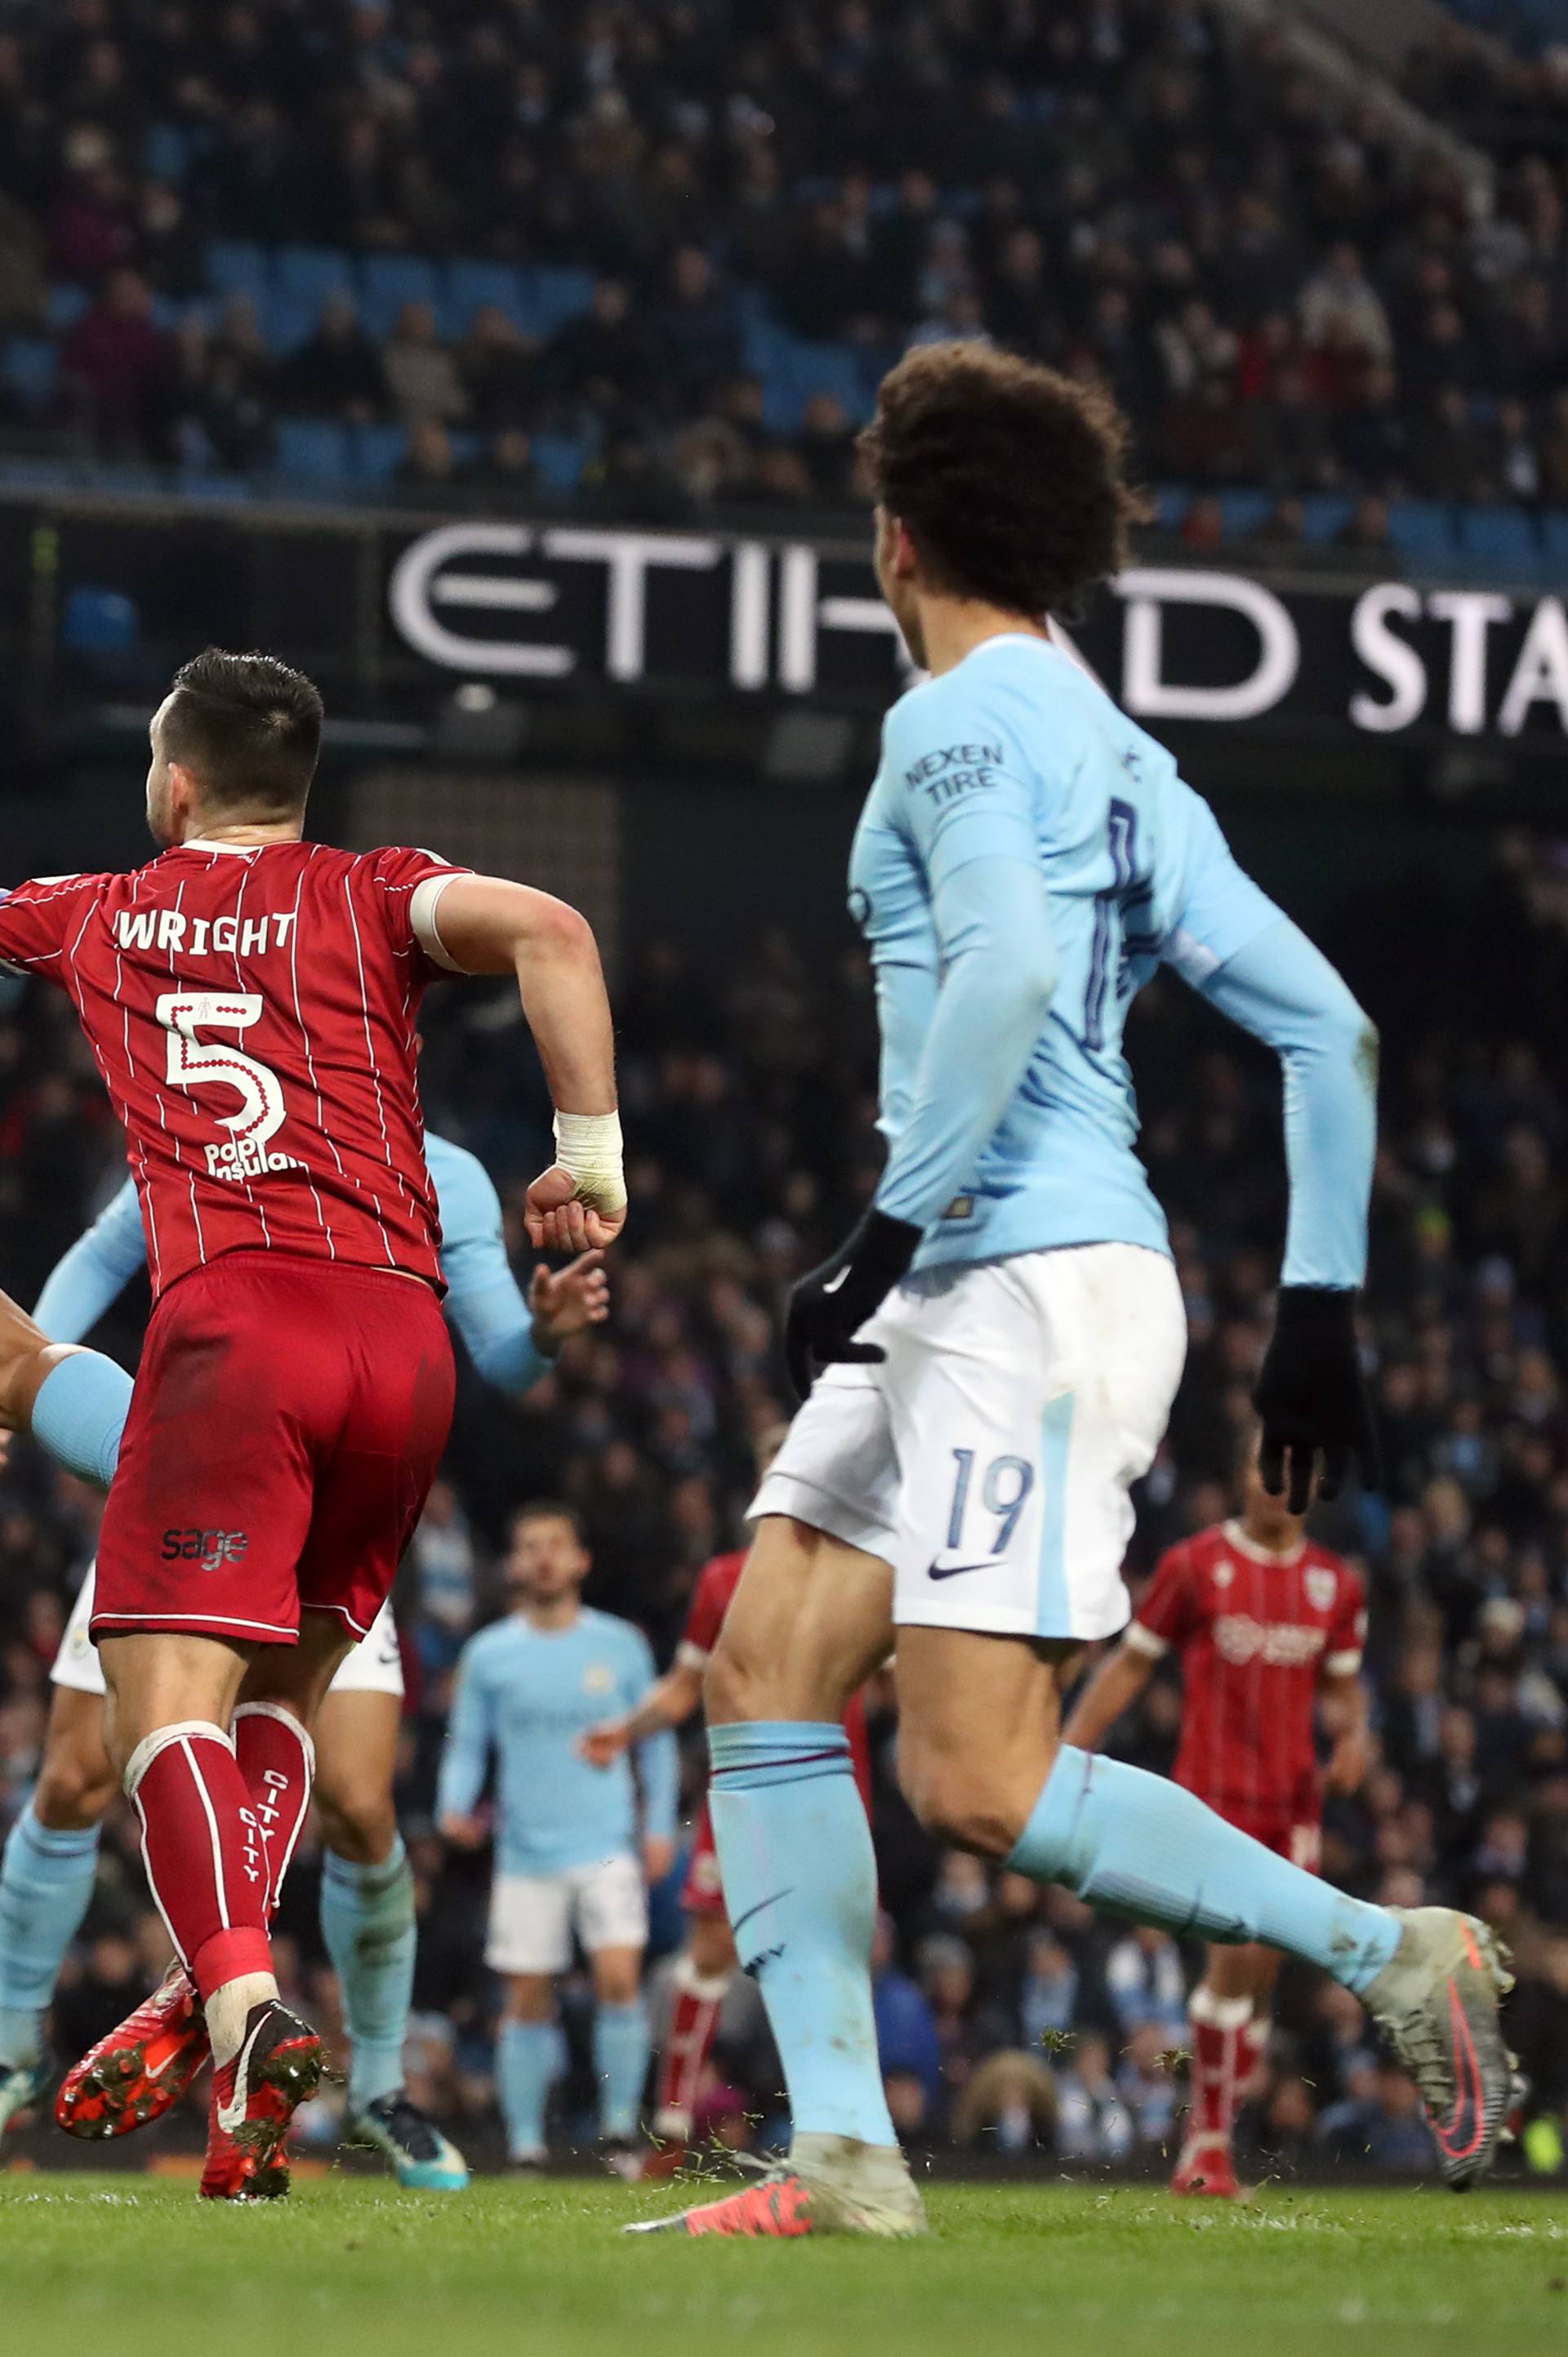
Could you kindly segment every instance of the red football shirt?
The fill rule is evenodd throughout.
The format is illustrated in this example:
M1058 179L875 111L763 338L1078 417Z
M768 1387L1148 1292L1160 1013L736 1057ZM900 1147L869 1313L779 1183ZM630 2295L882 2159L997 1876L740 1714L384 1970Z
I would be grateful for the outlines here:
M267 1247L329 1262L405 1270L439 1286L437 1209L425 1165L415 1068L416 1007L435 973L412 930L410 900L422 881L456 871L424 851L392 848L361 856L297 841L242 848L195 843L173 847L137 871L36 880L0 896L0 962L59 983L71 996L128 1141L128 1159L138 1188L155 1295L191 1269L235 1249Z
M1360 1577L1343 1559L1307 1541L1287 1557L1265 1553L1233 1522L1203 1532L1165 1554L1126 1634L1127 1644L1146 1654L1178 1653L1184 1680L1184 1710L1176 1780L1226 1813L1281 1819L1316 1816L1321 1799L1315 1741L1315 1700L1321 1674L1348 1674L1359 1666L1367 1630L1364 1588Z
M717 1555L703 1568L694 1589L678 1653L680 1662L693 1668L703 1668L711 1657L748 1556L746 1549ZM851 1698L843 1722L850 1738L856 1781L868 1811L871 1805L871 1760L864 1702L859 1693Z

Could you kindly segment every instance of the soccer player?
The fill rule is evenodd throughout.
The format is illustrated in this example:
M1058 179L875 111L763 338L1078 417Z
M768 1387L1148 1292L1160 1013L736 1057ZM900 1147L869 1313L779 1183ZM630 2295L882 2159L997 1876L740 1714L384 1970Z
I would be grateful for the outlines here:
M725 1908L710 1810L705 1796L694 1832L682 1897L688 1934L672 1969L671 2018L660 2063L652 2130L660 2146L643 2167L646 2179L671 2174L683 2165L725 2001L737 1961ZM591 1727L579 1745L583 1757L597 1767L609 1767L631 1746L684 1723L699 1707L705 1672L745 1566L745 1548L717 1555L704 1566L697 1580L675 1662L631 1711ZM870 1761L863 1699L857 1693L849 1703L845 1721L863 1798L870 1807ZM758 1475L764 1474L785 1437L783 1426L765 1435L758 1448Z
M417 1003L439 972L514 974L557 1109L557 1160L530 1189L526 1223L533 1244L579 1251L608 1243L624 1221L610 1017L596 948L583 918L547 896L402 848L355 856L302 839L323 714L314 684L272 658L209 651L182 668L152 722L146 813L161 854L137 871L35 880L0 897L0 963L57 981L72 998L126 1135L146 1233L155 1306L100 1539L92 1625L109 1690L109 1751L142 1826L144 1863L180 1964L100 2064L100 2084L132 2108L147 2097L147 2072L214 2057L204 2194L243 2201L286 2190L286 2126L323 2068L318 2035L279 2003L267 1929L313 1781L312 1722L335 1670L377 1616L438 1463L451 1417L453 1373L414 1068Z
M1249 1451L1241 1517L1202 1532L1166 1553L1119 1647L1103 1661L1068 1718L1064 1740L1091 1754L1173 1648L1181 1663L1184 1691L1182 1737L1174 1773L1179 1783L1273 1852L1316 1872L1320 1859L1323 1790L1357 1790L1369 1767L1366 1696L1359 1675L1367 1620L1363 1583L1352 1566L1306 1538L1302 1518L1265 1486ZM1171 2187L1176 2193L1240 2199L1231 2147L1237 2091L1267 2040L1269 2004L1282 1957L1273 1947L1248 1942L1209 1947L1204 1976L1190 1996L1192 2108ZM1336 1740L1325 1771L1318 1771L1314 1724L1319 1705Z
M470 1641L462 1653L438 1786L438 1823L448 1839L465 1848L481 1845L486 1828L476 1813L492 1756L495 1761L497 1860L486 1961L506 1982L497 2069L510 2161L521 2169L546 2164L545 2108L557 2050L553 1981L571 1965L575 1933L588 1957L596 1997L594 2048L603 2158L617 2174L636 2175L638 2116L648 2071L649 2036L640 1975L648 1934L647 1883L660 1881L673 1861L678 1776L675 1741L668 1730L652 1733L637 1747L641 1808L630 1765L624 1758L607 1773L582 1759L579 1739L606 1709L633 1710L655 1682L648 1640L630 1623L583 1607L580 1593L592 1564L576 1515L563 1504L533 1504L516 1517L506 1572L513 1609Z
M348 2108L349 2139L381 2150L403 2185L415 2190L458 2190L467 2182L462 2157L410 2100L402 2083L402 2057L412 1996L416 1941L413 1878L397 1827L392 1792L403 1691L401 1652L389 1604L338 1670L317 1720L315 1803L328 1843L321 1892L321 1932L339 1980L351 2052ZM61 1963L93 1892L100 1823L115 1789L103 1734L103 1677L89 1634L94 1584L91 1571L78 1593L52 1673L55 1693L38 1782L6 1844L0 1867L0 2125L39 2096L51 2072L43 2040L43 2018ZM521 1394L545 1373L564 1340L607 1315L602 1254L586 1254L559 1274L537 1267L525 1302L507 1259L499 1201L483 1166L462 1147L428 1135L425 1153L437 1200L447 1310L480 1371L503 1389ZM145 1261L146 1245L134 1186L128 1181L50 1275L38 1303L38 1325L69 1342L91 1329ZM78 2067L58 2116L70 2133L108 2136L146 2124L175 2100L169 2074L135 2115L76 2092L92 2082L93 2056ZM125 1377L114 1449L132 1387Z
M1135 1118L1121 1037L1130 998L1162 962L1282 1055L1291 1204L1275 1327L1259 1383L1264 1480L1303 1511L1319 1466L1330 1490L1373 1444L1354 1329L1375 1133L1375 1035L1341 979L1232 860L1213 816L1165 753L1048 640L1047 620L1118 571L1135 503L1123 477L1124 426L1100 390L968 343L916 350L886 376L863 447L876 497L876 573L911 658L931 675L894 705L850 862L851 903L875 965L888 1159L872 1205L839 1251L793 1289L785 1347L803 1405L753 1508L760 1526L706 1680L714 1833L742 1964L758 1978L788 2080L796 2136L772 2179L655 2225L703 2233L919 2233L924 2211L894 2136L878 2069L868 1974L875 1868L841 1723L845 1700L897 1639L900 1779L918 1815L939 1837L1144 1921L1222 1941L1260 1941L1318 1963L1362 1996L1423 2087L1450 2181L1466 2182L1490 2165L1511 2082L1498 2012L1507 1972L1487 1927L1446 1910L1392 1911L1349 1900L1227 1824L1178 1785L1061 1743L1058 1696L1077 1650L1122 1628L1130 1489L1157 1448L1185 1358L1185 1317L1164 1221L1133 1149Z

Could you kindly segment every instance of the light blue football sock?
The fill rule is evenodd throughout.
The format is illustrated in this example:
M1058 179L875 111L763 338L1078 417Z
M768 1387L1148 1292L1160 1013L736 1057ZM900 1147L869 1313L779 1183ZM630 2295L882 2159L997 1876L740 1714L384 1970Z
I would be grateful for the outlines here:
M83 1919L93 1891L99 1840L98 1827L59 1832L40 1825L29 1801L14 1824L0 1863L0 2063L29 2064L41 2059L44 2018L63 1959Z
M400 1835L387 1858L374 1865L355 1864L327 1851L321 1881L319 1915L324 1944L339 1980L344 2022L351 2048L349 2097L349 2117L360 2118L372 2103L401 2089L403 2080L403 2053L412 2000L417 1939L413 1875Z
M604 2137L628 2141L636 2136L646 2082L650 2054L650 2033L646 2007L640 1998L628 2005L599 2004L596 2011L593 2032L593 2061L598 2085L600 2133Z
M1359 1995L1394 1954L1402 1928L1385 1910L1355 1900L1283 1859L1222 1819L1178 1784L1117 1761L1063 1745L1008 1866L1041 1882L1059 1882L1104 1911L1222 1943L1262 1942L1316 1964Z
M70 1471L101 1489L107 1489L113 1473L134 1387L131 1375L102 1353L76 1350L55 1364L35 1396L30 1425L34 1437Z
M886 2147L897 2143L884 2093L872 2006L870 1963L876 1900L876 1870L869 1827L854 1776L848 1738L838 1723L775 1723L719 1725L710 1729L712 1815L728 1909L742 1965L759 1984L784 2070L796 2134L827 2134Z
M497 2068L499 2097L510 2158L521 2158L541 2154L545 2148L545 2112L550 2088L558 2066L559 2036L553 2022L503 2020L497 2038Z

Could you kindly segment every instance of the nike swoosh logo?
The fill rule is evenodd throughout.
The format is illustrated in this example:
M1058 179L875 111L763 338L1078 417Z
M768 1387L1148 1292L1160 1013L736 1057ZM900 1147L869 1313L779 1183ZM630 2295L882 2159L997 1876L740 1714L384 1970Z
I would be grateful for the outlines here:
M933 1559L928 1567L928 1577L934 1581L943 1580L971 1573L1002 1567L1005 1558L991 1557L957 1565L942 1565L939 1559Z
M1473 2158L1483 2141L1486 2128L1483 2082L1478 2060L1458 1988L1451 1979L1448 1987L1451 2024L1458 2064L1458 2083L1454 2111L1446 2123L1434 2125L1438 2142L1448 2159L1455 2161Z
M248 2107L248 2072L252 2051L265 2025L265 2016L250 2032L237 2058L234 2097L230 2104L218 2104L215 2115L218 2126L225 2133L231 2133L244 2122Z
M756 1903L734 1920L731 1925L732 1936L737 1934L742 1928L758 1913L789 1894L794 1886L786 1886L778 1892L770 1895L763 1900Z
M849 1273L849 1268L847 1265L829 1279L824 1281L821 1289L825 1296L836 1293L843 1285Z
M156 2065L149 2063L144 2063L144 2077L156 2082L177 2060L184 2050L177 2047L173 2049Z

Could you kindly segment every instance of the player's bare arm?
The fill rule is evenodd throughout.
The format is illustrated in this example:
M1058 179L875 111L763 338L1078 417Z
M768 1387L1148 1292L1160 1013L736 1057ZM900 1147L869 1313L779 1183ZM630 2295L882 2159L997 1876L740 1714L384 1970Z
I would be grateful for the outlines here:
M0 1292L0 1427L8 1432L26 1432L30 1430L33 1403L47 1376L78 1346L54 1343L13 1299Z
M522 1008L538 1048L556 1114L556 1161L529 1189L525 1224L534 1248L580 1253L611 1243L625 1223L626 1205L615 1075L612 1019L596 943L588 921L565 903L532 888L503 879L463 876L446 883L431 912L431 949L449 966L468 975L515 974Z
M703 1674L702 1667L678 1661L650 1689L633 1711L588 1729L579 1741L579 1756L594 1766L609 1768L633 1745L651 1736L683 1724L696 1710L702 1699Z
M109 1358L76 1344L56 1342L14 1301L0 1292L0 1433L30 1432L71 1472L101 1488L107 1488L113 1469L130 1389L129 1378Z
M1069 1717L1064 1730L1064 1740L1090 1752L1099 1749L1112 1725L1143 1695L1155 1666L1155 1658L1123 1641L1103 1656Z
M1319 1711L1333 1744L1323 1773L1326 1790L1339 1794L1359 1792L1371 1767L1373 1757L1368 1696L1358 1671L1339 1674L1326 1671L1319 1686Z

